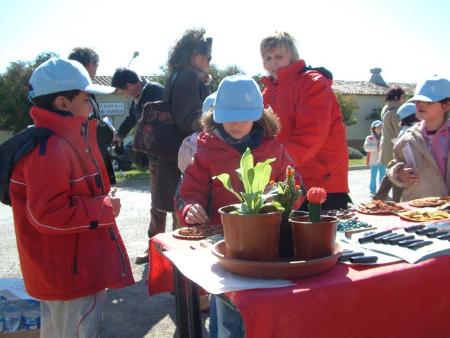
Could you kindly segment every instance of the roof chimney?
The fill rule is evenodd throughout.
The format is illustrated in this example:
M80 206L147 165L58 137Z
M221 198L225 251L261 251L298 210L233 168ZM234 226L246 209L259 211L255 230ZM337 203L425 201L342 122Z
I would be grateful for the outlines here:
M374 69L370 69L370 71L372 75L369 81L371 83L381 86L387 87L387 85L383 78L382 79L381 73L382 69L380 68L372 68Z

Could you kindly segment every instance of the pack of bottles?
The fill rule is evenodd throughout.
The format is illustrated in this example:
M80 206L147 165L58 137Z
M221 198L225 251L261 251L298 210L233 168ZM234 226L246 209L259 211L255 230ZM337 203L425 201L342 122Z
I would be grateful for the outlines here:
M28 300L0 300L0 332L13 332L21 330L36 330L40 328L40 305L38 301L26 299Z

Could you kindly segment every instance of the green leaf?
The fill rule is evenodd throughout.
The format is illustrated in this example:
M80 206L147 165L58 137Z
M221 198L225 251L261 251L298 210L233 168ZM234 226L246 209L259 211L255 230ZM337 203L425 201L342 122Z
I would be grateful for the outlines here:
M254 174L255 178L252 183L252 191L259 192L264 192L265 187L266 187L270 180L270 176L271 174L272 168L270 165L271 162L275 161L275 159L269 159L264 162L257 163L254 169Z
M254 167L254 161L253 157L249 148L247 148L243 155L242 155L240 163L240 169L242 177L242 184L243 182L245 192L252 192L251 188L254 175L253 169ZM251 175L249 172L252 171Z
M232 187L231 182L230 175L227 173L223 173L219 175L213 177L213 179L219 179L227 190L231 192L237 197L240 202L242 202L242 199L240 195L236 192L234 190Z

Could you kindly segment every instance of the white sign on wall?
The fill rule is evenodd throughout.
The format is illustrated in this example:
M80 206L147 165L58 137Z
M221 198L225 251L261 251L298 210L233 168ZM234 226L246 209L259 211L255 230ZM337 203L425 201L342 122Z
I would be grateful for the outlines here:
M123 102L108 102L106 103L99 103L100 115L102 116L109 115L121 115L125 114L125 106Z

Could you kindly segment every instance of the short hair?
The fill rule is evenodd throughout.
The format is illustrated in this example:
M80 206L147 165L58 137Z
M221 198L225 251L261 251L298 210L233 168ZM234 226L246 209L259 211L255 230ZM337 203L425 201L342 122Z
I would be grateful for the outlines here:
M299 60L299 55L298 50L296 46L296 41L293 36L286 32L275 32L275 33L266 37L261 41L260 46L260 50L261 56L265 52L274 48L285 47L292 52L294 60L295 61Z
M126 89L128 83L133 84L137 84L140 80L140 79L136 72L126 68L117 68L112 78L111 85L113 87L121 89Z
M99 62L99 57L98 55L93 49L85 47L75 47L71 52L68 57L68 59L74 60L79 62L85 67L87 67L90 63L94 63L94 64Z
M278 117L274 114L273 110L269 107L264 109L262 115L260 119L253 122L257 125L262 129L264 136L269 137L274 137L279 133L281 129L281 125ZM213 115L214 108L211 108L207 113L203 114L200 122L202 126L205 131L211 131L217 128L217 127L222 124L214 122Z
M202 28L203 29L190 29L186 31L181 38L177 41L175 45L170 52L167 64L170 72L172 72L178 68L184 66L191 64L191 58L195 53L208 56L211 56L212 44L212 37L204 37L206 31Z
M388 90L385 97L386 99L386 101L396 101L400 100L401 96L405 94L405 90L400 87L393 87Z
M62 96L71 101L82 92L79 90L70 90L68 91L58 92L39 96L32 99L33 104L38 107L48 110L53 110L55 109L54 104L55 99L59 96Z

